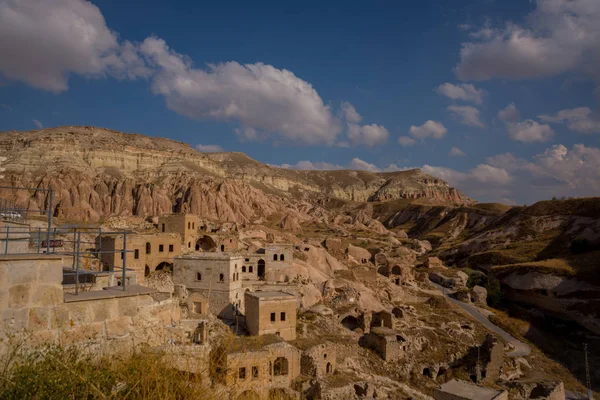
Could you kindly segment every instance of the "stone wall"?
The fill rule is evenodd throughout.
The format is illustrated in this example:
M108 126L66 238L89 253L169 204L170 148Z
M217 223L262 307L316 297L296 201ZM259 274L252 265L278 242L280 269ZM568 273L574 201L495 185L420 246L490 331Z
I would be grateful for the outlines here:
M176 258L174 263L173 278L174 285L183 285L190 295L194 293L201 294L208 300L208 312L223 317L230 318L235 315L236 309L243 313L244 305L243 291L241 283L241 268L243 261L242 256L225 253L200 253L202 254L187 255Z
M246 324L249 332L253 335L258 335L275 334L286 340L294 340L296 337L296 320L297 298L294 296L286 293L270 292L245 292L245 304ZM285 314L285 320L282 318Z
M125 293L120 290L97 292L85 292L77 296L63 294L62 281L62 257L53 255L13 255L0 257L0 337L5 338L27 338L26 345L33 346L51 343L60 343L64 345L76 344L95 354L109 354L129 352L137 345L143 343L154 345L160 344L165 336L164 326L180 319L179 307L170 299L155 302L148 289L143 294ZM6 352L11 345L5 341L0 341L0 351Z
M185 248L189 250L193 250L196 242L197 232L199 227L197 216L192 214L172 214L170 215L164 215L159 217L157 227L160 232L171 233L177 233L180 235L180 239Z
M290 387L291 382L301 374L300 358L300 351L287 343L282 342L264 346L257 350L250 349L242 351L228 352L225 363L227 370L226 383L231 389L234 399L246 391L253 391L262 398L266 398L270 390L276 388L286 389ZM285 371L281 367L281 363L285 358ZM242 374L239 369L245 369Z
M303 375L305 375L319 378L319 379L323 378L327 375L332 374L335 370L337 365L336 360L336 347L333 343L327 342L308 348L302 352L301 361L301 370Z
M175 258L181 254L181 238L179 234L175 233L159 233L157 234L128 234L126 246L127 250L126 259L126 268L134 270L136 274L138 283L143 283L145 277L151 272L168 267L172 267ZM123 257L122 253L124 242L123 235L112 235L110 236L100 236L96 238L96 247L107 253L101 254L101 260L104 265L108 267L111 272L115 268L121 268L123 264Z
M363 336L361 340L363 346L371 349L381 356L385 361L398 361L404 357L405 343L403 339L392 330L387 328L373 328L370 333Z

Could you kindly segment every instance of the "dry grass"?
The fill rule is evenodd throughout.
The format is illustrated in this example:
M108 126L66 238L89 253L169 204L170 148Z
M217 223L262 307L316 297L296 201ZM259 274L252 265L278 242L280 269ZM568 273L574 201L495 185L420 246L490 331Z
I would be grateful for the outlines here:
M598 273L600 270L598 263L600 256L600 251L593 251L587 253L561 258L555 258L538 261L526 262L520 262L503 265L497 265L492 268L494 274L501 276L516 272L522 273L531 272L537 272L556 275L566 277L577 277L586 281L591 284L600 284L600 277Z

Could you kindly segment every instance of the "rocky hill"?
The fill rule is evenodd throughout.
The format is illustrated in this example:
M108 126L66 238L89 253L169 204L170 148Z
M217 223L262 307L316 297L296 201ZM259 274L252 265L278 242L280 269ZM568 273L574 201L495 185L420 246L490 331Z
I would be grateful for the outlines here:
M186 211L212 218L228 221L244 222L278 213L283 214L294 213L307 204L329 198L358 202L375 202L398 199L420 199L447 206L469 205L476 203L442 180L425 174L418 169L387 173L375 173L364 171L298 171L279 168L263 164L241 153L199 153L185 143L137 134L129 134L96 127L68 126L26 132L14 131L0 132L0 155L7 157L4 184L29 187L51 187L55 189L55 214L70 219L84 219L95 221L113 215L147 215ZM24 191L8 194L31 208L44 208L48 200L40 194L32 199Z

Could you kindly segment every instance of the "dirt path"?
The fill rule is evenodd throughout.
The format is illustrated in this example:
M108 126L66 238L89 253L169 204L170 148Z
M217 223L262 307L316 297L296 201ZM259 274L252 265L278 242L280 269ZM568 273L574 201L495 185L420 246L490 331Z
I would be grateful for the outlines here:
M526 344L518 340L507 332L492 323L485 315L481 313L477 307L472 304L460 301L450 296L454 292L437 284L433 284L451 302L455 304L468 313L479 322L485 326L489 330L497 334L507 342L514 346L514 350L508 353L507 356L512 357L520 357L529 355L531 352L531 348Z

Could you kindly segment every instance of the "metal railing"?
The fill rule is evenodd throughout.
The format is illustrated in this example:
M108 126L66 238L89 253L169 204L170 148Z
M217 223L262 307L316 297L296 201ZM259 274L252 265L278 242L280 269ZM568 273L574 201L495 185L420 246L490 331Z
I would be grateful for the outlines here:
M59 255L72 258L71 272L63 270L63 276L74 276L75 294L78 294L80 290L81 278L85 279L90 275L96 275L121 269L122 273L121 280L122 291L126 291L127 272L132 270L127 268L127 253L134 253L134 250L127 250L127 241L128 231L104 231L100 228L80 228L76 227L60 228L52 228L49 232L41 227L13 226L5 225L0 228L0 255L33 255L46 254ZM111 237L112 246L103 246L102 243L107 237ZM91 260L93 264L97 261L98 267L96 271L89 269ZM122 246L118 249L116 237L122 238ZM103 262L103 255L108 255L111 262ZM107 263L109 270L103 269ZM119 254L119 258L114 257Z

